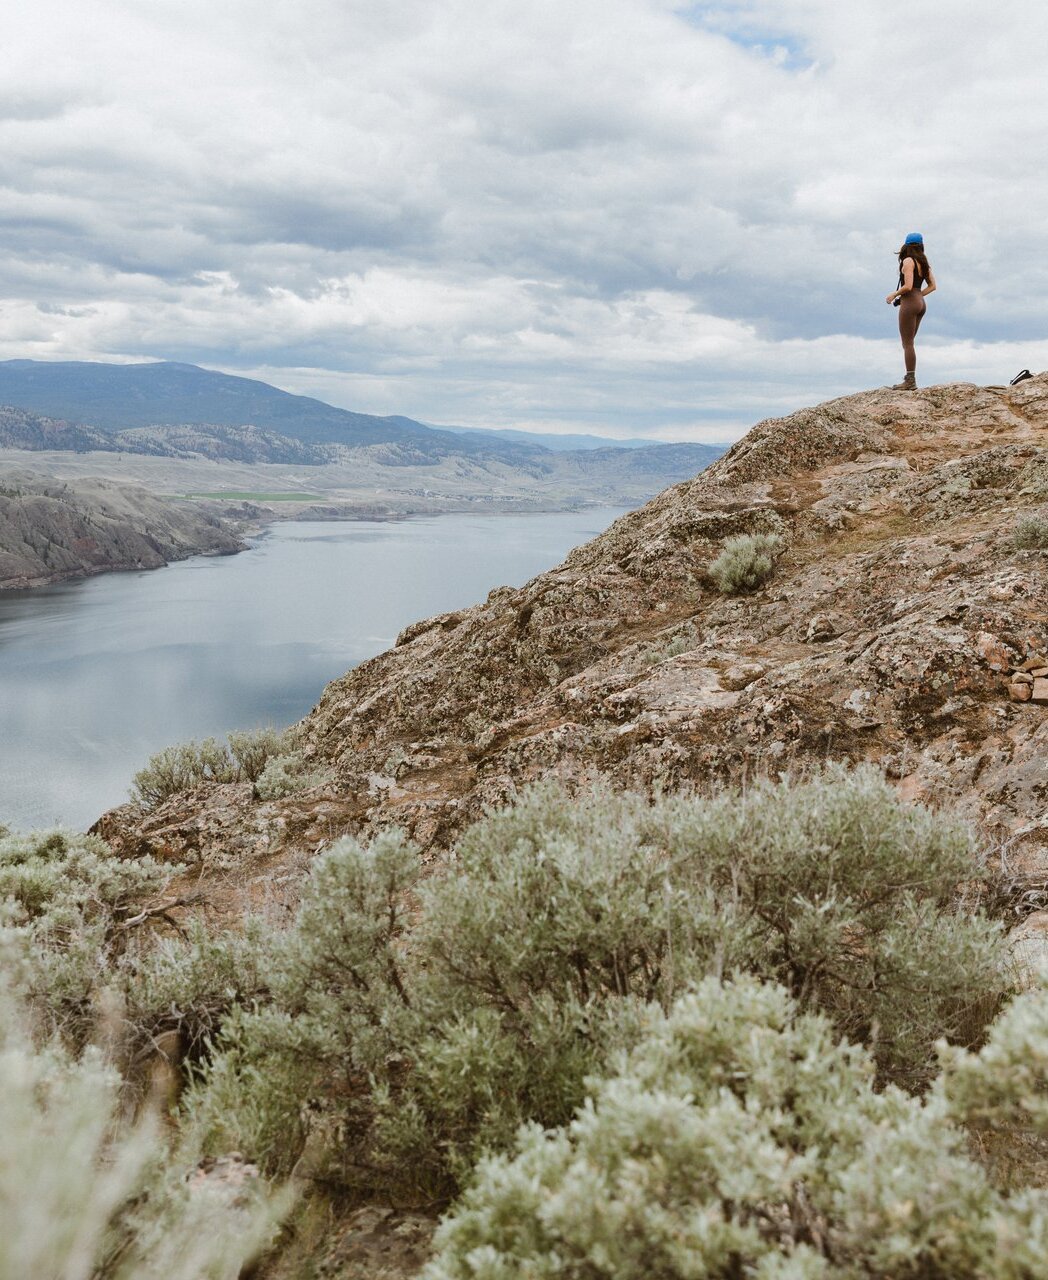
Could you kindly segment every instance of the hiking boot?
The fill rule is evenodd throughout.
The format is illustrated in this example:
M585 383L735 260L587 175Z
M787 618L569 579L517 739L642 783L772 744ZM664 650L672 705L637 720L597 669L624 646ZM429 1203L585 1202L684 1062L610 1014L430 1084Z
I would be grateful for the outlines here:
M907 371L902 382L891 387L892 390L917 390L915 373Z

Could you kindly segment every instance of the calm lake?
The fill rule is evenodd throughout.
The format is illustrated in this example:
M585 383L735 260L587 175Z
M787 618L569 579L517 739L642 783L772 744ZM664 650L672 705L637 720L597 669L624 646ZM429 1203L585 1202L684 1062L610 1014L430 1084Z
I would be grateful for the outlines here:
M493 516L449 515L392 523L288 523L275 525L247 551L234 557L190 559L157 571L113 574L38 590L0 593L0 823L21 830L57 823L83 829L109 807L125 801L132 776L153 752L169 744L264 724L286 725L310 711L328 681L389 646L403 627L416 619L478 602L499 584L520 585L608 526L623 509L600 508L575 513Z

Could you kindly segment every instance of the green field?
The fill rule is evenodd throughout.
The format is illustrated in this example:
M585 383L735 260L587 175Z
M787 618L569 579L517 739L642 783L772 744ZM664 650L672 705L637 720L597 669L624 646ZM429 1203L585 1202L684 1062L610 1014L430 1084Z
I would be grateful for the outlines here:
M239 500L261 502L299 502L322 501L326 500L320 495L296 492L272 493L242 491L211 491L207 492L191 492L183 495L187 498L202 498Z

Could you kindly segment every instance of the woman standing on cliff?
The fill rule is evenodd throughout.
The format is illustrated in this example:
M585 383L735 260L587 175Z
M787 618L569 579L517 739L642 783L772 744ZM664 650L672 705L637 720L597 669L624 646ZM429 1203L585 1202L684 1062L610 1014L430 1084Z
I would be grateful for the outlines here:
M916 390L916 361L915 338L926 309L925 297L936 289L936 282L924 251L923 236L919 233L910 233L899 251L899 282L896 291L887 295L886 302L899 307L899 327L905 361L905 376L903 382L894 386L892 390Z

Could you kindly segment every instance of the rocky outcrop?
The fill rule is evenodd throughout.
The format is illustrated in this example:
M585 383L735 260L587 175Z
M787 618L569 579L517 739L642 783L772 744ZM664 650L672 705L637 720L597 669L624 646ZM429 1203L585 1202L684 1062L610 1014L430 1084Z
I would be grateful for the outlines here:
M141 489L103 480L83 480L74 485L50 480L31 472L19 471L0 474L0 589L32 587L117 569L150 569L196 554L230 554L244 548L235 526L200 503L166 501Z
M1015 547L1015 521L1032 513L1048 517L1048 375L1009 388L950 385L912 393L871 391L761 424L698 477L668 490L520 589L498 588L479 606L416 623L391 649L330 684L303 726L305 753L328 770L329 783L296 797L261 805L245 787L218 787L173 799L148 816L127 807L106 815L99 828L119 849L209 861L236 849L235 899L251 898L260 882L291 897L304 859L333 837L400 824L434 857L483 809L541 778L556 776L575 786L600 777L647 790L738 784L759 773L800 770L829 759L876 761L905 795L966 815L1007 852L1012 866L1048 867L1048 710L1042 689L1048 640L1048 553ZM706 570L730 534L776 532L785 545L773 577L754 594L729 598L716 592Z
M297 1280L304 1275L322 1277L326 1280L404 1280L418 1276L430 1255L432 1238L437 1225L436 1213L371 1204L351 1209L337 1215L328 1208L297 1222L294 1238L277 1258L269 1260L260 1273L267 1280Z

